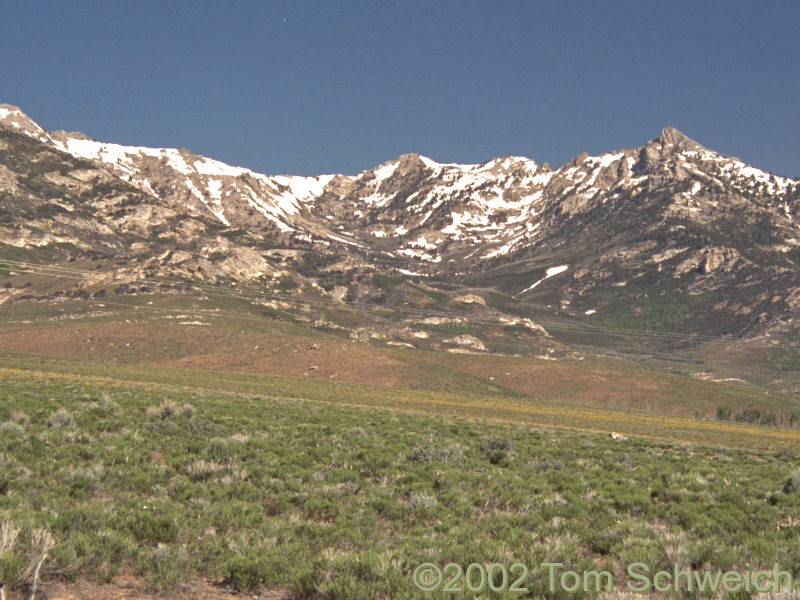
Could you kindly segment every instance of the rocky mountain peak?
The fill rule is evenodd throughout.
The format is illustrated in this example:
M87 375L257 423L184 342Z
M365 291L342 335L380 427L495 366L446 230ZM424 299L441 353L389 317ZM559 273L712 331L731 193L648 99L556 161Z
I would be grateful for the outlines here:
M405 173L421 169L425 167L426 163L418 153L407 153L398 157L396 161L398 170L402 173Z
M645 147L655 148L659 148L662 154L669 154L680 151L687 150L701 150L705 149L702 145L689 137L679 130L670 126L668 126L663 129L658 137L648 143Z
M689 141L693 142L693 140L676 128L668 125L667 127L663 128L658 138L664 142L667 143L679 144L683 142Z
M764 331L774 323L800 323L800 221L800 182L782 178L707 149L671 126L645 145L591 156L585 152L555 170L520 156L499 156L478 164L440 163L416 153L407 153L357 174L309 177L261 174L176 148L133 147L91 140L78 133L45 131L13 105L0 104L0 242L36 258L40 248L56 244L71 256L114 255L130 247L153 274L214 282L226 278L268 285L272 272L331 296L369 303L369 298L407 300L397 286L389 288L380 275L409 276L430 286L459 284L473 289L492 289L496 308L514 305L520 315L537 305L536 315L553 305L572 318L669 327L701 333ZM119 266L129 280L141 277L141 261ZM663 323L663 315L681 315ZM28 143L19 132L41 143Z
M640 151L640 162L646 167L654 166L662 162L669 157L678 153L688 151L695 151L697 152L706 150L702 145L687 136L676 128L668 126L661 131L660 135L643 146Z
M63 130L57 130L48 132L52 139L64 143L71 139L74 139L88 141L94 141L84 134L80 132L67 131Z
M19 107L10 104L4 103L0 103L0 122L8 119L9 114L18 115L27 118L24 114Z
M33 137L43 138L46 132L35 122L17 107L9 104L0 104L0 127L5 127Z

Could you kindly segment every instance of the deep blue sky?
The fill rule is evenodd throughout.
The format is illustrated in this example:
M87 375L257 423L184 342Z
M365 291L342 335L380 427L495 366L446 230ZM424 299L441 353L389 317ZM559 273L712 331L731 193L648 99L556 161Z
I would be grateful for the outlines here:
M522 155L557 166L585 150L592 154L642 144L670 124L707 146L783 175L800 176L800 2L671 1L589 2L391 0L291 2L113 2L36 2L0 0L0 101L15 104L46 128L79 130L96 139L136 145L183 146L201 154L266 173L317 174L327 172L353 173L408 152L419 152L442 162L480 162L499 155Z

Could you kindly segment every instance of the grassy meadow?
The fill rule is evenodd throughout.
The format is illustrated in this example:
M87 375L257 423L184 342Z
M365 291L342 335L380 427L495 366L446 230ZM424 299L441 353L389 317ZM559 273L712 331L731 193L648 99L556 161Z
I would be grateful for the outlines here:
M6 359L0 373L0 579L21 594L48 536L53 542L41 569L41 581L109 581L121 574L134 574L149 590L166 594L190 578L210 579L222 590L273 597L338 599L515 597L574 597L581 594L548 591L540 564L558 561L576 570L609 569L621 585L626 565L638 561L659 568L738 570L779 565L800 578L800 474L800 437L796 431L739 423L555 405L521 397L449 395L285 378L109 366L101 373L64 361L31 363ZM422 592L412 585L412 572L421 563L523 563L531 567L527 594ZM626 434L624 439L611 439L608 429Z

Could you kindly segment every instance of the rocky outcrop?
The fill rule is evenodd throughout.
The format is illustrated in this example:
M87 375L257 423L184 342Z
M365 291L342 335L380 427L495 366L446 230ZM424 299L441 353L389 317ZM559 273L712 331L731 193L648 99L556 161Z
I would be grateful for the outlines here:
M455 345L468 350L482 352L488 351L485 345L481 340L471 335L461 335L451 338L445 339L444 343Z
M712 247L704 251L704 255L699 266L701 273L708 274L718 269L722 269L725 272L729 272L734 268L736 260L739 258L739 252L732 248L722 248Z
M675 271L675 276L681 276L691 271L695 271L704 275L708 275L716 271L720 271L724 273L729 273L735 268L740 256L739 252L735 248L717 247L709 247L695 252L676 266Z
M799 182L760 170L710 150L670 126L645 145L593 156L583 153L556 170L525 157L499 157L474 165L441 163L417 154L406 154L357 174L302 177L262 174L197 155L184 148L140 148L97 142L75 132L47 132L14 106L0 105L0 243L25 251L58 248L57 258L91 257L97 271L129 261L144 277L175 276L211 282L255 282L284 291L309 289L340 305L418 308L433 312L427 319L415 314L412 322L448 329L471 319L498 319L521 335L548 333L551 321L574 319L616 323L695 330L704 334L766 331L773 324L798 322L797 308L782 291L800 287ZM702 319L696 301L689 312L683 299L700 296L726 318ZM757 310L742 299L722 303L724 297L758 297L768 294ZM481 349L477 339L451 342L458 347Z

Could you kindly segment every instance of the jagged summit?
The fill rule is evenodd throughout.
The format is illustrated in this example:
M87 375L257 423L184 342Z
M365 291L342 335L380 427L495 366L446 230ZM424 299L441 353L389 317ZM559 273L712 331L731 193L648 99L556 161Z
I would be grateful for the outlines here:
M397 158L396 162L397 166L400 171L406 171L423 168L436 162L417 153L405 153Z
M290 176L261 174L198 155L185 149L133 147L91 140L79 133L45 131L12 105L0 105L0 244L26 252L55 245L73 254L125 256L130 248L139 266L124 269L187 279L248 281L281 273L338 298L368 301L363 282L386 270L432 282L458 279L463 285L497 290L497 300L534 299L530 306L579 307L586 316L609 312L612 301L626 307L618 316L671 314L672 306L639 300L679 294L707 297L718 312L737 316L753 327L772 322L770 314L800 326L800 221L800 182L782 178L707 149L671 126L642 146L592 156L584 153L555 170L522 156L495 157L479 164L440 163L416 153L407 153L355 175ZM722 289L764 304L751 310L743 302L726 304L713 294ZM19 132L35 141L22 143Z
M39 126L36 122L29 118L19 107L9 104L0 104L0 127L6 127L24 134L43 139L46 137L45 130Z
M95 161L132 185L189 213L209 215L227 227L276 227L280 232L302 235L310 228L318 235L340 241L346 233L354 243L368 246L383 237L397 242L390 252L432 265L467 254L480 260L508 255L540 242L547 215L579 215L618 197L655 189L688 179L696 179L697 194L707 182L729 180L739 192L753 190L759 185L783 199L794 183L712 152L671 126L663 129L659 136L640 147L594 156L583 153L556 170L519 156L496 157L479 164L440 163L416 153L407 153L353 176L329 175L314 177L270 176L215 161L184 149L132 147L94 141L79 133L44 131L16 107L1 105L0 125L17 129L76 157ZM442 256L453 250L454 257Z
M55 130L53 131L48 131L49 136L53 139L60 142L65 143L71 139L87 141L96 141L81 132L70 131L60 130Z
M663 128L658 138L666 143L678 144L689 141L690 142L695 142L676 127L668 126Z
M14 105L9 104L5 103L0 103L0 110L5 111L6 111L23 114L20 108Z
M661 164L665 159L683 152L701 152L708 150L706 148L674 127L669 126L664 128L658 136L641 147L639 153L639 157L642 165L646 168Z
M650 144L659 145L668 150L673 151L706 149L704 146L681 131L673 127L664 127L658 137L651 141Z
M702 145L679 130L671 126L667 126L661 132L659 136L647 143L644 147L660 147L665 152L669 153L683 150L687 150L705 149Z

